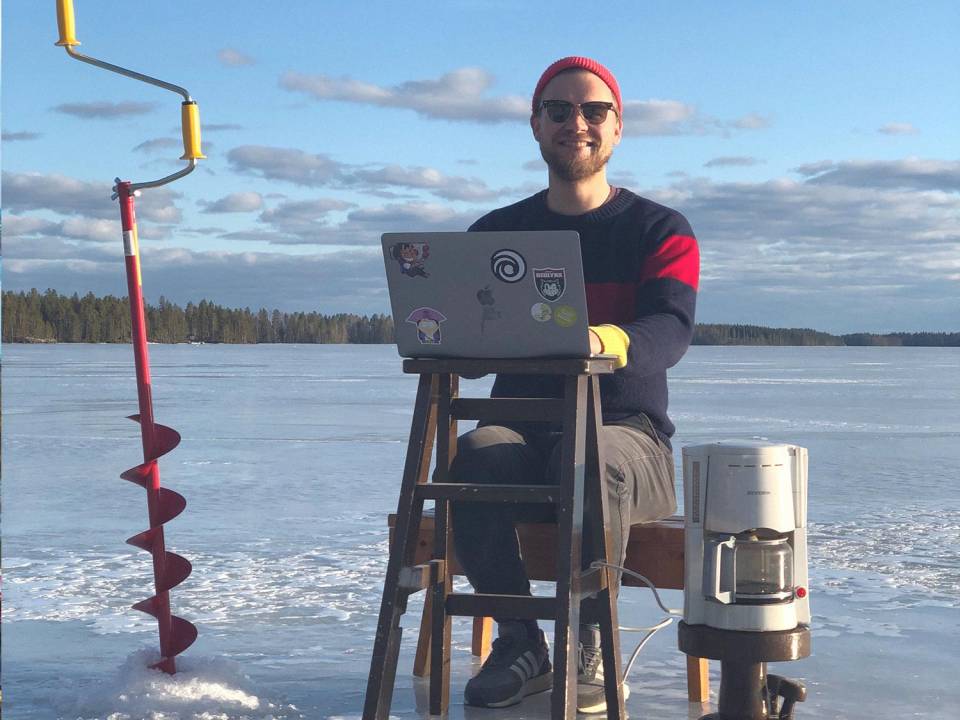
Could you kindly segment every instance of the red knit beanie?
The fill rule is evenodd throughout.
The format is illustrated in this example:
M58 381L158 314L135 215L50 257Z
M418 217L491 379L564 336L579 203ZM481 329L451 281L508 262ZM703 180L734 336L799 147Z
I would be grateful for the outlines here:
M535 114L540 103L540 97L544 88L556 75L565 70L573 68L586 70L598 76L610 89L614 97L618 113L622 115L622 100L619 86L614 76L607 68L597 61L586 57L576 56L570 56L558 60L550 65L542 74L534 90L532 101L532 110Z

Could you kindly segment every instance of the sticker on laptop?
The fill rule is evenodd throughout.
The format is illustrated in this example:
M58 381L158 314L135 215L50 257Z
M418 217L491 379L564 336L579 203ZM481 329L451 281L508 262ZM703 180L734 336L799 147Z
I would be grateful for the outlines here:
M537 302L531 308L531 316L538 322L549 322L552 318L553 314L550 304L543 302Z
M511 249L502 249L495 252L491 257L491 271L497 279L507 283L515 283L520 281L525 277L527 268L525 260L521 254Z
M571 305L558 305L553 310L553 318L555 323L562 327L572 327L577 321L578 316L576 311Z
M533 275L537 291L540 296L549 302L554 302L560 299L564 293L565 289L565 268L533 268Z
M425 268L425 261L429 256L429 244L420 242L400 242L394 244L390 249L390 256L399 263L402 273L410 277L430 277Z
M447 320L443 314L433 308L425 307L421 307L411 312L406 321L415 324L417 332L418 341L422 344L429 345L437 345L441 344L441 332L440 323Z
M502 316L501 312L495 308L495 299L489 285L477 291L476 296L481 306L481 324L480 322L481 335L485 334L486 325L489 321L500 319Z

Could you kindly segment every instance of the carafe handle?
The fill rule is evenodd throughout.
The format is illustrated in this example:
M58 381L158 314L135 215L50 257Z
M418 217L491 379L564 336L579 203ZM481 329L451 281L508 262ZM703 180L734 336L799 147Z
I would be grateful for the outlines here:
M721 573L723 548L728 548L735 553L736 538L731 536L726 540L715 544L713 549L712 568L712 585L711 590L706 596L724 604L732 604L734 601L734 592L728 591L721 591ZM735 562L732 566L735 568Z

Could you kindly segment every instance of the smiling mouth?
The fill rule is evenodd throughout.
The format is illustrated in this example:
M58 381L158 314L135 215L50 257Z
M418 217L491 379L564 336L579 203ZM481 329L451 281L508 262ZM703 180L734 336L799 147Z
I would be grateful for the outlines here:
M561 146L575 149L596 147L596 142L585 140L562 140L557 143Z

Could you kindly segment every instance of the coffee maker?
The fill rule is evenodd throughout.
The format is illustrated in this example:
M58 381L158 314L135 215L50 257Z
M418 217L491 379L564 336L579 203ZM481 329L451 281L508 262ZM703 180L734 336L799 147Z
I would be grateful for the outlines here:
M803 685L766 673L766 662L797 659L809 655L809 627L810 619L806 535L807 495L807 449L798 446L750 440L717 442L683 448L685 520L685 565L684 620L680 625L680 648L690 655L721 660L720 712L706 717L728 720L761 720L790 717L794 703L805 698ZM781 696L785 701L778 715L775 708Z

